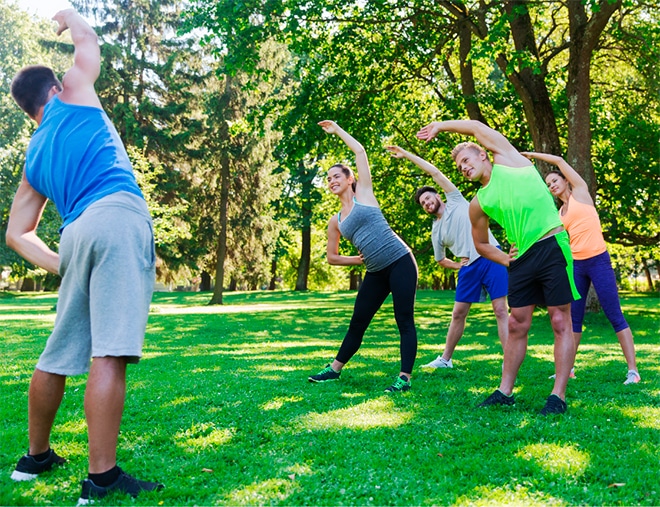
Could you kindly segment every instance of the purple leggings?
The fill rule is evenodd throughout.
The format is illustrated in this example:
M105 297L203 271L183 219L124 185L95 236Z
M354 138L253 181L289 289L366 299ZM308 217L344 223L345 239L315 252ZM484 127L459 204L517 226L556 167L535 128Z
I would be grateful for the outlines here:
M571 303L571 312L573 329L573 333L581 333L584 319L586 299L590 283L593 283L600 304L606 316L616 332L620 331L629 327L622 313L618 293L614 271L611 264L609 253L605 252L589 259L581 260L574 260L574 279L576 287L582 298Z

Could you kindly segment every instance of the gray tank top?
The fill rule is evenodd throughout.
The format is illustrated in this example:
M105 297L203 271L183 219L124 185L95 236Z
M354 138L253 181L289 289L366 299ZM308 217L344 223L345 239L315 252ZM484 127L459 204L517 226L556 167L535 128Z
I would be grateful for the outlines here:
M379 207L360 204L354 197L354 205L349 215L343 221L338 213L338 224L340 233L354 245L362 255L368 272L380 271L395 261L408 254L410 250L400 237L390 228Z

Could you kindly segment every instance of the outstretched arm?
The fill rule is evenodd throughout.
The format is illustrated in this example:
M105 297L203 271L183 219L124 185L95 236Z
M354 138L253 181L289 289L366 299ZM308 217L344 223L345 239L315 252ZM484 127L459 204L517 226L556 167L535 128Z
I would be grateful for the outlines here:
M365 151L362 145L333 121L325 120L318 123L326 133L334 134L341 138L344 142L355 155L355 162L358 175L356 189L356 196L362 203L378 206L378 204L373 193L373 186L368 159Z
M74 60L73 65L66 73L63 78L63 90L60 97L64 102L95 107L102 107L94 89L94 84L100 73L100 50L96 33L82 17L73 9L59 11L52 19L58 22L57 35L69 29L74 46Z
M330 265L341 265L345 266L350 265L359 265L363 263L362 255L356 256L344 256L339 254L340 231L339 230L337 216L333 215L328 224L327 237L327 260Z
M451 121L432 122L421 129L417 134L418 139L429 141L435 137L439 132L453 132L471 136L487 150L493 154L493 162L511 167L525 167L529 165L528 160L520 154L502 134L482 123L475 120L449 120Z
M22 179L12 204L6 234L6 241L7 245L28 261L53 273L57 274L59 269L59 255L54 252L37 236L36 231L46 204L47 199L34 190L23 175Z
M571 186L571 191L574 197L579 201L593 206L594 204L585 181L562 157L554 155L536 152L521 152L526 157L545 161L556 166L561 172Z
M458 189L441 171L427 161L397 146L386 146L386 149L396 158L404 158L412 162L433 178L434 182L438 184L442 188L445 193L449 193Z

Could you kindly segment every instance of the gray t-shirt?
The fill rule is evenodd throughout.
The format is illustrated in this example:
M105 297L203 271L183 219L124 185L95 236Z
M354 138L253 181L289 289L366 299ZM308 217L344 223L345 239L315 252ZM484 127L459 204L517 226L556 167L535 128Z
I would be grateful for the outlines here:
M446 207L442 217L434 221L432 227L432 242L436 261L442 261L446 256L447 247L458 258L464 257L469 258L469 265L480 257L475 248L472 236L472 228L469 216L469 204L458 189L446 194ZM490 245L500 246L489 229L488 233Z
M354 199L354 205L348 216L343 219L338 213L338 224L340 233L354 245L362 255L367 271L372 272L380 271L411 251L398 235L390 228L379 207L361 204Z

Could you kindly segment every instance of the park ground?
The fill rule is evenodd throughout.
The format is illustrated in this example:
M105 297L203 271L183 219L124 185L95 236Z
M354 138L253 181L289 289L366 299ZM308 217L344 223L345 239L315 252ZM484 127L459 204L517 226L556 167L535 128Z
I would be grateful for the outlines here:
M464 337L454 356L454 369L426 372L419 367L440 353L453 305L453 291L419 291L416 312L420 347L411 392L389 395L383 392L398 372L398 336L388 301L367 331L362 348L345 369L339 382L311 385L306 378L321 369L336 353L351 314L355 292L256 292L226 293L224 306L208 306L209 293L157 293L154 297L141 364L129 367L129 388L120 440L119 463L129 474L165 483L165 490L132 499L115 495L99 501L98 505L533 505L660 505L660 423L659 302L657 294L622 294L623 308L635 338L642 383L624 387L626 366L616 338L602 313L588 315L575 373L567 391L568 413L544 418L538 415L552 387L552 335L545 310L537 309L530 335L528 354L517 379L515 407L475 408L499 383L502 356L489 304L474 305ZM15 483L8 477L27 446L27 392L33 367L54 322L56 294L0 294L0 376L2 436L0 447L0 505L75 505L86 470L86 430L82 406L85 376L71 378L54 429L52 448L69 459L67 464L28 483Z

